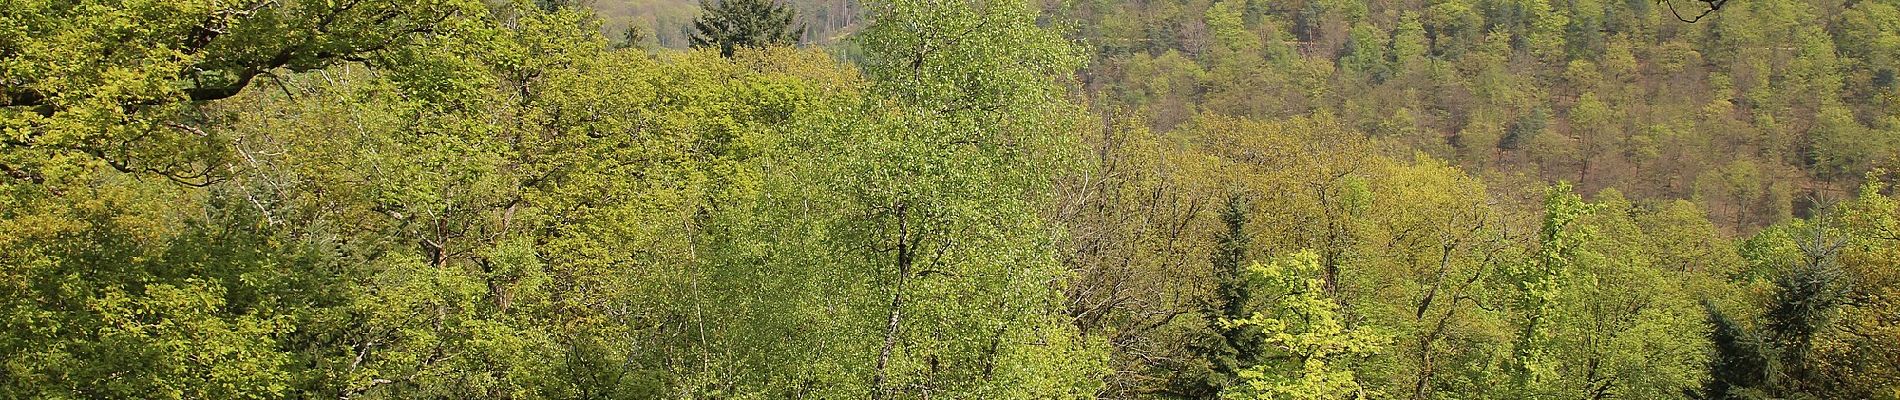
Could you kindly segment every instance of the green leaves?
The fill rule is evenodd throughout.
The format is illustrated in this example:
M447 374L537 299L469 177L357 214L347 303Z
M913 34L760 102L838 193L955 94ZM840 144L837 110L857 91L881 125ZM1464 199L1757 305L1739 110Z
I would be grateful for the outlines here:
M1303 251L1267 264L1255 264L1249 269L1259 280L1264 297L1271 299L1252 317L1229 322L1234 326L1254 326L1259 328L1267 349L1261 365L1239 371L1240 382L1220 395L1226 399L1344 399L1378 397L1361 385L1351 366L1353 361L1379 353L1389 339L1366 328L1349 328L1337 302L1325 293L1318 253Z
M761 218L755 232L732 238L734 244L778 249L762 256L768 282L803 289L779 300L822 308L827 322L809 335L795 335L794 342L832 352L783 373L814 377L823 396L909 398L941 393L997 398L1074 398L1092 393L1100 370L1097 346L1060 317L1062 271L1055 261L1041 212L1048 204L1047 190L1071 157L1069 129L1081 120L1077 107L1057 100L1065 60L1072 48L1052 33L1037 27L1027 4L951 2L947 4L903 1L879 5L877 22L862 34L869 87L862 98L812 115L810 130L791 135L785 146L809 151L770 161L785 168L765 177L763 197L772 201L748 212ZM802 288L822 281L831 289ZM773 247L789 236L802 239ZM794 350L771 344L774 353Z
M1655 32L1614 4L1528 0L1373 5L1347 1L1151 3L899 0L877 3L844 56L772 45L796 40L788 4L751 0L709 3L696 52L620 50L599 34L602 21L570 1L21 1L0 10L0 312L0 398L1006 398L1668 398L1696 391L1879 399L1893 389L1896 205L1880 184L1814 219L1769 229L1736 248L1727 234L1794 215L1789 174L1814 173L1819 190L1886 157L1879 70L1889 9L1856 2L1826 31L1789 22L1826 11L1794 3L1753 2L1731 13L1774 17ZM1129 19L1077 35L1119 42L1088 51L1046 7ZM1576 172L1579 183L1544 189L1538 182ZM1311 249L1257 264L1250 257L1288 249ZM1701 153L1736 155L1700 169ZM1455 153L1468 169L1434 158Z
M320 293L296 292L296 281L321 281L321 276L288 276L293 271L310 273L300 245L281 243L279 235L262 226L234 222L246 213L222 197L180 191L169 183L109 179L99 188L73 188L92 200L36 199L15 193L1 223L7 233L0 237L8 250L0 253L0 277L11 283L0 288L8 327L0 332L0 360L13 378L0 385L0 392L25 397L277 398L291 389L294 355L279 346L295 331L306 306L326 300Z
M415 2L357 1L341 4L313 1L134 1L104 0L65 4L37 1L11 4L0 20L0 73L5 89L0 95L0 125L6 139L0 146L0 165L5 165L11 180L63 181L72 177L58 167L75 163L99 163L124 172L157 175L200 187L224 178L228 154L222 151L229 137L206 132L209 116L194 112L198 103L232 97L260 78L274 78L279 70L307 71L347 61L367 61L406 46L424 34L441 32L445 21L483 14L486 7L476 0L451 0Z
M877 22L855 38L865 52L864 71L882 91L893 97L951 117L968 118L988 113L1022 113L1068 106L1061 96L1066 93L1061 85L1073 70L1081 66L1080 48L1057 32L1037 25L1034 9L1023 1L984 2L898 0L873 6L871 18ZM1005 118L1000 121L1041 122L1028 119Z

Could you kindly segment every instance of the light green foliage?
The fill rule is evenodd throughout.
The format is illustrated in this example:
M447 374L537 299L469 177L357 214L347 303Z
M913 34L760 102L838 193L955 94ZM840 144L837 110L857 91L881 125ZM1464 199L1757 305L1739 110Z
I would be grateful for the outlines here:
M1410 80L1419 80L1424 78L1422 74L1430 68L1429 49L1430 42L1426 35L1425 28L1418 12L1406 11L1400 17L1399 26L1391 33L1392 37L1391 42L1392 68L1399 79Z
M1087 95L1105 110L1131 110L1156 129L1169 130L1198 112L1270 120L1322 112L1340 117L1363 133L1396 138L1406 146L1457 163L1475 175L1527 175L1547 181L1570 180L1585 192L1617 186L1638 202L1694 198L1716 217L1721 228L1747 232L1802 212L1804 191L1849 192L1866 169L1891 163L1897 87L1884 61L1889 3L1873 2L1833 5L1798 2L1738 3L1696 24L1674 22L1664 4L1631 1L1451 0L1403 3L1222 1L1078 2L1052 13L1051 21L1142 27L1123 36L1076 35L1101 50L1085 73ZM1719 179L1736 159L1748 159L1764 177L1754 198L1698 196L1699 180ZM1158 96L1142 88L1159 78L1198 75L1193 91L1173 86L1178 95ZM1154 60L1173 51L1189 57L1195 64L1160 69ZM1543 120L1533 131L1515 131L1510 125L1526 119ZM1706 116L1706 123L1684 124L1688 115ZM1672 1L1686 12L1699 2ZM1504 121L1500 135L1489 132L1494 121Z
M57 271L86 271L114 263L86 259L7 271L21 282L68 279L63 294L27 294L61 286L17 286L10 298L53 300L10 304L9 316L44 315L22 326L54 330L8 333L6 361L23 377L9 392L59 397L143 393L161 397L232 398L296 395L383 398L434 397L646 397L694 390L693 383L734 377L684 373L713 367L704 324L652 324L704 313L695 282L710 275L696 265L701 214L757 184L743 164L768 152L774 140L761 136L857 78L824 56L805 53L750 53L731 61L697 53L662 61L631 52L608 52L585 12L544 12L500 6L491 16L507 23L471 17L423 47L391 48L384 55L397 65L353 65L282 77L271 87L204 108L222 123L192 128L231 138L217 147L231 158L202 161L231 176L215 185L219 210L245 211L205 229L215 233L259 229L268 246L230 240L206 240L207 261L258 261L229 267L188 267L200 261L149 256L120 264L128 274L91 278ZM8 201L20 204L8 224L48 225L49 217L72 191L155 187L199 192L100 170L99 189L10 179ZM155 208L151 216L190 221L194 196L139 196L101 207L97 221L137 221L115 209ZM120 259L196 237L142 223L146 245L100 241ZM36 252L8 254L8 264L60 259ZM89 302L100 305L95 313L53 312ZM124 331L144 323L178 327ZM37 241L59 237L51 232L18 240ZM118 387L94 383L117 375Z
M1656 397L1672 396L1701 387L1706 348L1701 335L1685 336L1680 332L1702 332L1701 312L1694 299L1721 292L1722 285L1697 267L1668 264L1667 253L1712 250L1695 242L1658 242L1675 233L1665 224L1674 223L1668 209L1653 211L1636 208L1615 191L1600 192L1598 203L1586 203L1562 185L1550 190L1545 205L1544 223L1533 260L1506 273L1516 291L1513 298L1525 319L1515 322L1519 330L1511 361L1503 369L1518 386L1502 396L1611 396ZM1712 236L1688 236L1669 239L1713 240ZM1723 250L1717 248L1702 257L1719 257Z
M1441 393L1479 393L1494 385L1482 376L1484 362L1508 354L1510 336L1503 326L1506 313L1473 305L1497 303L1497 297L1481 283L1486 276L1497 273L1500 252L1515 251L1516 245L1501 231L1502 211L1484 205L1488 190L1478 181L1439 161L1421 157L1412 162L1369 170L1370 201L1357 228L1362 238L1350 253L1361 255L1343 269L1351 306L1358 325L1376 327L1392 338L1385 351L1354 369L1367 387L1386 396L1431 397Z
M1233 325L1258 327L1264 340L1263 364L1239 371L1240 383L1221 394L1224 399L1340 399L1378 397L1361 386L1349 365L1353 360L1376 354L1384 345L1385 337L1364 328L1348 328L1336 302L1327 296L1320 278L1321 267L1317 253L1304 251L1269 264L1256 264L1249 269L1259 279L1266 312L1257 312L1251 317L1227 322Z
M1295 46L1290 45L1297 38L1289 31L1291 23L1268 19L1252 24L1248 23L1243 2L1224 1L1210 5L1203 11L1183 18L1199 18L1209 32L1209 36L1194 53L1199 55L1200 67L1204 72L1195 83L1201 109L1219 110L1222 115L1274 115L1291 116L1307 109L1305 102L1316 101L1325 89L1317 82L1328 78L1334 68L1330 61L1320 62L1299 57ZM1183 113L1193 112L1195 108L1189 107Z
M204 116L193 111L196 103L232 97L260 78L269 79L277 70L305 71L331 66L348 59L378 59L468 15L486 12L479 1L462 0L337 2L333 1L172 1L102 0L77 2L33 1L10 3L0 15L0 93L0 167L15 178L37 181L83 179L83 165L106 165L124 172L150 173L201 186L223 175L217 164L230 160L222 145L229 137L212 135L194 127Z
M1698 25L1669 23L1651 1L1519 0L1376 2L1322 0L719 2L770 8L771 40L694 51L614 42L628 23L650 26L658 44L680 46L686 12L631 19L618 9L677 9L655 1L589 2L524 0L22 1L0 6L0 321L0 398L485 398L1003 398L1477 398L1895 398L1900 207L1886 184L1897 131L1892 2L1734 2ZM772 45L793 42L837 45L804 50ZM1253 257L1310 248L1257 264Z
M1205 22L1212 33L1216 53L1215 57L1224 58L1241 57L1261 50L1264 45L1259 38L1247 29L1242 14L1245 11L1241 5L1233 1L1221 1L1210 5L1205 13Z
M1207 72L1180 52L1171 50L1158 56L1139 54L1132 56L1126 65L1131 76L1147 77L1116 89L1124 93L1117 96L1132 104L1126 107L1139 107L1140 113L1155 119L1157 125L1170 127L1185 121L1196 113L1193 104L1199 83Z
M805 225L813 242L828 250L809 253L812 258L767 259L767 265L817 263L807 267L837 275L829 284L864 295L838 304L838 329L854 335L843 351L808 368L845 373L818 386L826 396L910 398L943 391L992 398L1070 398L1094 392L1101 355L1058 316L1060 270L1039 215L1055 176L1068 162L1080 111L1060 101L1062 73L1076 65L1075 49L1053 32L1035 26L1032 10L1022 3L952 4L900 1L874 6L876 23L857 39L867 56L865 71L871 81L866 99L824 119L825 127L792 139L791 146L821 151L788 171L796 190L778 194L803 205L795 220L775 223L785 227Z
M343 263L350 298L309 328L344 344L311 355L320 367L301 390L361 396L535 397L580 394L623 396L657 393L656 376L638 376L639 371L663 368L664 355L639 352L626 344L654 341L671 333L635 322L676 311L625 312L629 309L666 310L656 291L685 280L683 273L665 268L691 259L690 219L716 181L710 178L725 148L711 148L731 122L696 117L706 108L727 106L744 91L723 86L738 67L692 58L667 67L636 53L608 53L581 13L562 11L515 16L511 28L488 27L403 55L414 62L394 71L330 72L290 81L294 95L256 99L259 105L279 113L240 115L238 128L256 127L240 140L253 196L275 219L348 244ZM662 89L702 88L703 92L669 92Z
M1827 322L1834 328L1818 332L1813 347L1811 377L1819 382L1808 383L1824 397L1900 398L1900 370L1892 361L1896 355L1893 347L1900 342L1900 330L1888 318L1900 305L1895 293L1900 284L1900 275L1893 267L1900 258L1900 246L1895 246L1892 232L1900 228L1900 201L1882 192L1890 189L1890 181L1872 177L1853 200L1845 202L1823 222L1833 225L1844 239L1837 255L1843 285L1838 313L1827 316Z
M1598 210L1584 219L1598 234L1585 247L1600 257L1585 263L1574 315L1581 320L1564 324L1567 387L1583 387L1590 392L1632 397L1669 397L1697 388L1701 382L1708 344L1699 340L1706 328L1696 318L1702 315L1695 299L1725 295L1731 290L1716 275L1738 261L1728 244L1702 216L1702 212L1686 202L1635 206L1611 188L1596 194ZM1698 334L1685 338L1684 331Z
M1879 216L1883 196L1864 190L1861 197L1826 215L1776 226L1749 239L1747 255L1755 266L1763 269L1773 282L1764 285L1766 293L1741 300L1740 312L1726 312L1711 305L1709 313L1715 329L1712 340L1719 351L1717 360L1709 365L1711 379L1706 394L1719 398L1833 398L1837 397L1888 398L1891 385L1880 383L1891 371L1867 361L1891 355L1873 349L1893 339L1857 316L1862 312L1886 308L1882 302L1862 303L1852 299L1865 295L1861 290L1891 286L1883 281L1883 273L1858 270L1853 243L1862 232L1850 232L1867 210ZM1755 317L1750 319L1728 317L1730 313Z
M1864 168L1879 164L1879 159L1890 156L1882 153L1900 147L1900 136L1865 127L1854 121L1851 110L1841 105L1827 105L1821 110L1811 134L1812 148L1807 156L1819 174L1830 176L1858 176L1866 174Z
M1552 328L1566 323L1562 302L1575 288L1579 270L1582 244L1590 238L1590 232L1572 224L1594 208L1572 192L1568 185L1558 185L1547 190L1544 202L1544 213L1537 243L1527 260L1511 266L1500 276L1506 279L1513 292L1510 298L1513 306L1522 319L1516 322L1517 332L1512 348L1512 357L1504 367L1511 378L1512 388L1519 396L1533 396L1556 385L1552 382L1560 378L1556 364L1562 361L1552 341L1563 339Z

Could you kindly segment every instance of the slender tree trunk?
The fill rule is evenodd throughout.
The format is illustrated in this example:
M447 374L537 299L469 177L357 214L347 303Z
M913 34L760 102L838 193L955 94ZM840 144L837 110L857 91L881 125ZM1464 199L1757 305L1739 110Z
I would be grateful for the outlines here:
M898 270L892 293L888 314L888 323L882 347L876 365L871 398L875 400L884 398L886 391L885 385L888 363L897 339L897 334L901 323L904 287L912 265L912 252L909 235L904 204L899 204L896 209L899 231L896 249Z
M1412 398L1416 400L1428 399L1431 382L1435 375L1435 365L1432 355L1433 345L1445 328L1448 321L1456 310L1453 306L1438 320L1435 328L1426 334L1420 336L1418 345L1419 357L1419 370L1416 377ZM1442 246L1440 266L1432 285L1417 307L1414 320L1422 322L1425 315L1443 285L1450 268L1449 262L1452 253L1456 247L1454 243Z

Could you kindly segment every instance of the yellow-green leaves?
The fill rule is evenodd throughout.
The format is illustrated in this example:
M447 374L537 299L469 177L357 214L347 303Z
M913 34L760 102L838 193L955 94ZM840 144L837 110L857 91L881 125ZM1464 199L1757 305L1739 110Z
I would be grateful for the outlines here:
M1269 300L1252 317L1229 322L1235 326L1257 326L1265 339L1261 365L1239 371L1239 383L1221 394L1224 399L1351 399L1379 397L1362 386L1353 371L1354 361L1378 354L1389 339L1364 327L1349 327L1338 303L1326 293L1319 275L1322 271L1318 254L1311 251L1302 251L1266 264L1255 264L1250 270L1259 280L1261 297Z
M475 0L355 1L92 0L76 2L30 1L10 3L0 15L0 119L0 161L10 181L59 182L73 177L60 167L77 163L108 166L123 172L158 175L184 183L206 185L227 176L226 137L207 127L217 118L195 109L198 103L235 96L256 81L276 78L282 70L305 71L341 63L374 60L427 34L442 33L452 18L479 18L487 7Z

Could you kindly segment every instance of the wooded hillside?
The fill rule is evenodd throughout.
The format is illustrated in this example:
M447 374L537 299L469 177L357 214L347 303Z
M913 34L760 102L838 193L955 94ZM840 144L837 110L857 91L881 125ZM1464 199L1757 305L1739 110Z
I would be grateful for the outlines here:
M1337 0L710 2L699 4L536 0L37 0L0 6L0 320L0 398L967 399L1670 399L1900 399L1900 206L1889 171L1900 145L1900 3L1892 0L1730 1L1692 23L1709 1L1496 0L1348 1ZM618 25L648 18L683 28L629 35Z

